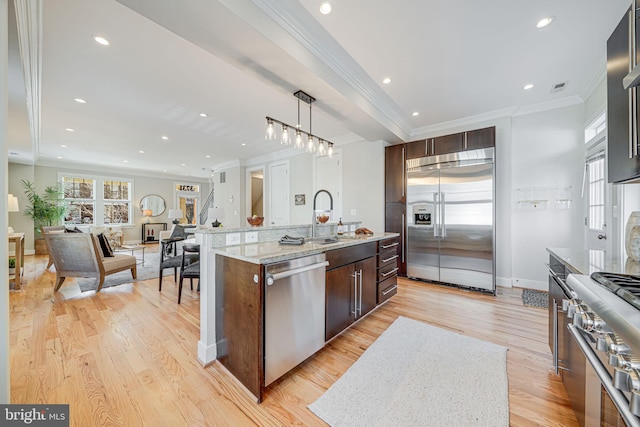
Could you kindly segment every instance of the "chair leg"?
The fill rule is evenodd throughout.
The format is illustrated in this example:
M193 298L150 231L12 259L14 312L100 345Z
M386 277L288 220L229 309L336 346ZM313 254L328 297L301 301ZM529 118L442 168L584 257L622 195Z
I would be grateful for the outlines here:
M57 275L55 287L54 286L54 291L58 291L65 279L65 277Z
M174 267L174 282L177 281L177 267Z
M53 259L50 257L48 261L48 263L46 269L47 271L51 266L52 264L53 266Z
M193 290L193 278L190 278L190 286L192 292Z
M183 283L183 279L182 274L179 281L178 298L178 304L180 304L181 300L181 296Z
M101 289L104 283L105 277L105 275L104 274L100 274L98 278L98 285L96 291L96 293L100 292Z
M131 270L132 277L134 280L137 279L137 264L133 266Z
M161 292L162 286L162 284L163 272L162 267L159 272L159 292Z

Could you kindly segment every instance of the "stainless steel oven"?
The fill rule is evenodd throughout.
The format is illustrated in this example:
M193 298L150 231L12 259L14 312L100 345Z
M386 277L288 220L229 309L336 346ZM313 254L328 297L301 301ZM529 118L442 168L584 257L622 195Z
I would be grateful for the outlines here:
M580 379L582 386L581 391L571 390L567 386L567 392L573 404L572 393L583 393L583 405L577 408L574 403L574 410L582 426L619 426L640 427L640 299L634 295L640 295L640 278L636 278L637 283L630 285L632 290L625 290L629 283L622 286L604 277L607 273L597 273L591 277L579 275L570 275L567 281L568 286L574 291L576 297L571 300L567 308L567 316L573 320L567 327L572 340L573 356L579 355L585 362L571 365L572 374Z

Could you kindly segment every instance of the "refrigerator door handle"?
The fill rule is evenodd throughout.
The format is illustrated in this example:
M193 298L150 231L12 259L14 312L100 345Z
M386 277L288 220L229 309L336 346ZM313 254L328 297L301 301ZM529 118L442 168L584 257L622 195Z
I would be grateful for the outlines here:
M439 193L437 192L433 192L433 199L434 203L433 214L434 218L433 219L433 234L434 238L438 238L440 237L439 228L440 217L439 208L440 204L439 203Z
M441 230L440 235L442 239L446 239L446 234L445 213L445 193L441 191L440 200L440 222Z

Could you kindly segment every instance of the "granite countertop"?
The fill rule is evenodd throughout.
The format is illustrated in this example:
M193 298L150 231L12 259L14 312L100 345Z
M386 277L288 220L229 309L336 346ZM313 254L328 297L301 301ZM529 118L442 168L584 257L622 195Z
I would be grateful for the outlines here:
M357 235L349 233L339 237L339 241L335 243L324 244L319 241L308 241L301 245L282 245L275 241L263 242L216 248L212 249L213 252L222 255L256 264L269 264L321 253L331 250L372 242L399 236L399 233L376 233L372 235Z
M547 252L554 255L568 267L573 273L589 275L594 272L603 271L616 273L640 275L640 263L629 258L623 259L614 259L610 254L605 251L597 250L579 250L567 248L547 248Z

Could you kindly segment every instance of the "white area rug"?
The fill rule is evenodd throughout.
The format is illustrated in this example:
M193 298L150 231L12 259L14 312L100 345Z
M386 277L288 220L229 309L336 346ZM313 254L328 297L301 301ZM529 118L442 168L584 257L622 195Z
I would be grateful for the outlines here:
M509 426L508 386L506 367L506 348L487 342L450 332L415 320L399 317L319 399L309 405L309 409L332 426L448 426Z

